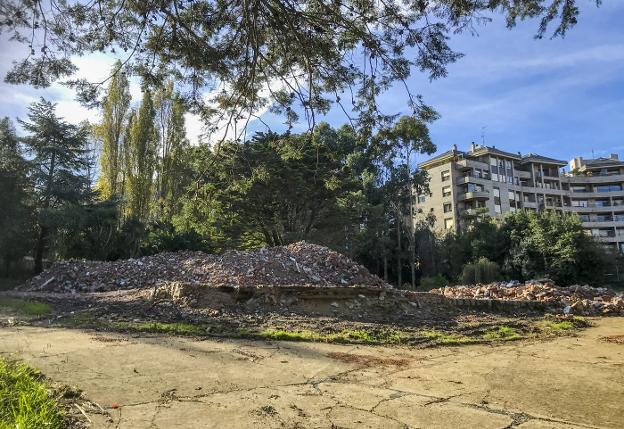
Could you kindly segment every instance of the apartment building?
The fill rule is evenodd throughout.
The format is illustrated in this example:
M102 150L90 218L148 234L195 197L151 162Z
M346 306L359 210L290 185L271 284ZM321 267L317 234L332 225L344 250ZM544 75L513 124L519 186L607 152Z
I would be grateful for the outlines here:
M467 218L481 212L494 216L502 216L506 213L521 209L538 211L551 210L558 212L577 212L588 232L597 237L607 245L624 252L624 161L620 161L617 155L612 155L608 158L589 159L575 158L569 163L569 173L565 169L568 162L534 154L512 153L473 143L468 151L460 151L455 147L418 165L428 172L430 193L426 195L419 195L416 204L417 217L431 215L436 218L435 229L448 230L461 228Z

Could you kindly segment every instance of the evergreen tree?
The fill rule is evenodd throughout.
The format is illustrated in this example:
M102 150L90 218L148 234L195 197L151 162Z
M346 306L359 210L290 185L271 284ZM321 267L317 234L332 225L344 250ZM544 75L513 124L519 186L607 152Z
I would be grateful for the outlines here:
M1 118L0 123L0 258L5 277L10 274L11 264L25 255L29 249L32 237L32 207L28 204L31 191L31 185L28 179L29 164L22 156L17 135L13 126L8 118Z
M130 103L129 85L125 73L121 71L121 62L117 61L113 68L113 74L105 97L102 103L102 120L95 128L95 134L102 144L100 156L100 173L98 183L98 188L103 199L111 198L124 191L120 184L123 167L124 126Z
M28 121L19 120L23 128L29 134L23 141L32 158L31 180L33 181L36 198L35 206L37 210L37 235L34 252L36 273L42 270L43 257L50 245L50 240L55 232L63 222L63 216L58 216L69 206L85 200L90 195L89 181L85 173L85 157L89 131L86 127L69 124L56 115L56 105L42 98L39 102L33 103L29 108Z
M154 125L155 115L151 92L145 88L140 107L133 120L130 131L130 138L126 153L126 175L127 217L136 219L144 224L148 222L150 214L150 205L152 200L154 188L154 176L157 158L158 134Z

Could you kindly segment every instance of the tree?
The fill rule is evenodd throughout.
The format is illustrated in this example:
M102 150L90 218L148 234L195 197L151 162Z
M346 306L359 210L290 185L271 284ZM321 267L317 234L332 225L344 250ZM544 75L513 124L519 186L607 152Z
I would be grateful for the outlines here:
M36 199L35 205L37 212L37 235L34 253L36 272L41 272L44 254L48 249L50 238L63 220L58 216L61 211L67 209L67 205L78 204L90 195L89 181L85 173L86 164L85 157L89 133L87 127L69 124L56 115L56 105L42 98L39 102L33 103L29 108L28 121L18 121L29 135L22 140L32 158L31 163L32 168L30 177L33 182Z
M311 124L334 103L342 105L342 98L352 100L351 106L342 107L348 112L355 110L361 126L372 128L388 117L377 107L377 96L397 82L404 82L415 68L433 79L446 76L448 65L461 57L447 43L449 35L463 31L474 31L474 26L489 19L483 15L494 12L503 14L510 28L519 20L539 18L538 38L546 34L549 24L555 21L554 36L563 36L577 21L580 12L576 0L387 0L382 2L347 0L250 1L180 0L145 1L105 0L90 2L54 2L51 8L38 0L5 0L0 5L0 28L16 40L30 46L28 57L16 63L6 77L6 81L43 87L60 78L71 75L76 69L69 58L92 52L123 52L123 66L158 86L172 75L189 89L186 100L215 125L215 115L230 123L269 105L292 121L298 119L297 110L302 110ZM84 101L93 101L102 82L73 81ZM430 112L419 97L411 94L405 84L408 102L415 116L426 117ZM220 89L208 101L203 98L206 89L214 89L217 83Z
M157 187L157 207L160 219L169 220L173 216L178 214L180 210L179 200L185 186L186 160L184 159L185 151L189 144L186 134L184 114L185 109L182 101L178 94L174 92L173 82L169 81L165 88L155 92L155 103L156 117L160 133Z
M28 252L32 239L32 208L30 204L31 184L28 178L30 166L22 155L15 129L8 118L1 118L0 123L0 260L3 264L4 276L9 276L12 263L23 257Z
M129 141L126 153L126 193L128 201L126 213L127 217L135 219L145 224L149 219L150 209L153 193L153 182L156 163L158 139L158 135L154 125L155 113L150 90L145 89L140 107L131 124Z
M416 287L416 218L414 210L417 196L428 190L428 179L426 173L415 168L414 156L420 154L432 154L437 149L430 138L426 123L416 117L403 116L391 127L381 129L375 138L375 145L378 146L384 160L383 164L388 172L389 179L385 185L387 189L388 203L394 213L397 242L397 265L398 285L402 286L402 258L401 231L403 226L407 226L409 250L409 257L412 289Z
M516 276L524 280L539 277L548 277L563 285L579 282L595 283L603 281L603 275L609 258L607 254L591 237L586 235L579 217L575 214L560 215L553 212L537 214L533 212L516 212L509 216L501 229L509 246L504 259L504 266L508 274Z
M363 199L360 182L353 173L350 154L358 151L358 141L347 128L336 131L321 123L314 133L297 135L268 133L258 133L250 140L243 143L226 143L218 151L206 153L206 149L197 149L195 157L201 158L203 162L195 162L193 186L185 199L182 214L175 222L182 228L194 228L201 234L208 234L223 246L248 247L284 245L299 240L309 240L350 252L356 233L352 230L358 227Z
M107 199L118 196L119 193L123 193L123 187L119 184L122 180L124 144L124 128L131 98L129 92L128 78L121 70L121 62L118 61L115 65L107 92L102 103L102 120L95 128L95 135L101 142L102 146L100 156L100 172L98 184L98 188L103 199Z

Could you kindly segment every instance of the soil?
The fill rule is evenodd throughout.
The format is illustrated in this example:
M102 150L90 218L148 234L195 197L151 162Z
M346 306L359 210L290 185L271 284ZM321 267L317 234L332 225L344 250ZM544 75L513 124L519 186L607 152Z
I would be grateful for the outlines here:
M0 352L4 357L23 359L57 382L78 387L93 405L83 407L90 421L85 426L108 429L243 428L493 428L547 429L620 428L624 418L624 346L600 339L624 335L624 318L613 317L593 320L594 325L575 336L558 337L548 341L507 342L494 345L477 344L460 347L416 348L314 343L185 338L159 335L107 333L74 329L18 326L0 328Z

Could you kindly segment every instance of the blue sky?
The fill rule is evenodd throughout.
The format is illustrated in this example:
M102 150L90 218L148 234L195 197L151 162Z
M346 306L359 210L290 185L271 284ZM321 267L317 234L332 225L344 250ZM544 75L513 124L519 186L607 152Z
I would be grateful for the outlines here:
M624 17L624 0L605 0L599 9L593 0L581 0L581 14L578 24L565 38L534 40L538 23L534 21L522 23L512 30L507 30L501 17L495 17L494 22L478 28L479 35L464 34L453 36L449 44L466 56L449 67L449 77L431 82L422 74L415 72L408 82L412 92L422 94L426 102L438 110L442 117L431 126L431 134L441 153L455 143L461 149L466 149L471 141L481 142L482 129L485 135L485 143L512 152L534 152L566 160L575 155L587 157L604 155L624 152ZM97 112L87 110L73 101L73 93L59 85L43 90L0 83L0 116L24 117L27 104L42 96L58 102L60 114L75 122L84 119L97 120ZM108 71L114 59L101 55L79 58L80 73L93 79ZM381 106L386 113L408 113L405 103L406 98L398 86L381 97ZM21 50L3 40L0 52L0 73L4 73ZM186 125L193 140L201 132L201 122L189 115ZM337 109L324 118L333 125L340 125L347 120ZM282 129L281 120L266 112L262 119L277 130ZM134 100L139 100L139 86L135 83L131 89ZM252 129L263 129L257 122Z

